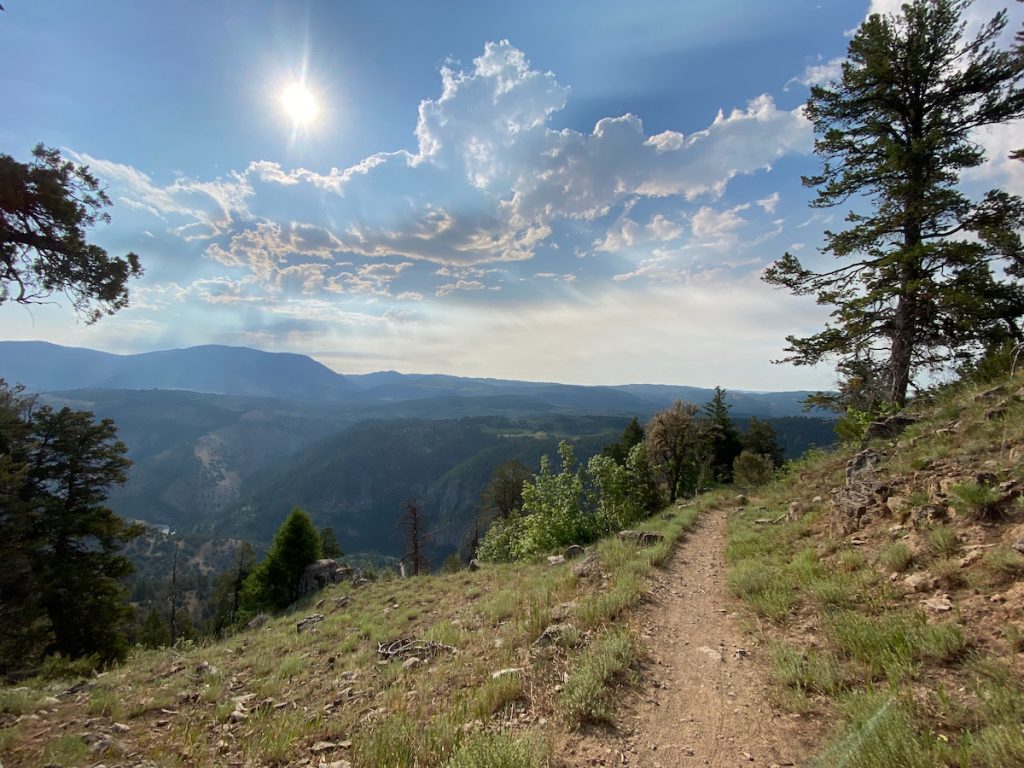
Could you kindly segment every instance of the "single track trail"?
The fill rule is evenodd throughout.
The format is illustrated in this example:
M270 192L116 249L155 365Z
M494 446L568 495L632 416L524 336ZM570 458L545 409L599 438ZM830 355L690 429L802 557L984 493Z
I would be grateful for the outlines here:
M814 749L814 741L802 733L809 724L800 717L776 713L769 702L763 651L751 651L751 638L742 631L737 602L728 594L725 584L726 510L708 510L661 570L656 571L648 599L634 614L630 625L647 650L648 658L642 671L643 681L637 690L626 693L617 713L615 729L596 728L570 737L560 751L564 766L634 766L638 768L663 768L711 766L716 768L798 766Z

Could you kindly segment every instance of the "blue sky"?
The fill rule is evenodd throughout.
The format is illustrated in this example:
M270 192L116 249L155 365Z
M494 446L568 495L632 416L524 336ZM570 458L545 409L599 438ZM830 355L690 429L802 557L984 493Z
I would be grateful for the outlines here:
M8 0L0 17L0 52L7 116L0 127L0 150L23 160L40 140L94 169L114 201L112 224L95 230L92 239L113 252L138 251L147 274L132 286L132 307L88 327L66 306L0 306L4 338L46 340L125 353L216 342L309 354L344 374L386 369L584 383L655 382L770 390L832 386L832 370L773 365L788 335L820 328L825 310L759 282L761 270L788 249L813 262L825 228L845 212L812 210L799 176L816 170L810 127L800 111L810 82L828 78L845 52L849 34L870 10L894 11L896 1L696 0L628 5L620 2L215 2L46 2ZM980 190L995 185L1024 192L1021 164L1005 161L1006 152L1019 144L1020 125L979 136L994 159L965 182ZM300 125L282 108L282 92L302 80L319 107L315 120ZM1007 3L978 0L971 18L986 18ZM1011 3L1011 31L1021 25L1021 5Z

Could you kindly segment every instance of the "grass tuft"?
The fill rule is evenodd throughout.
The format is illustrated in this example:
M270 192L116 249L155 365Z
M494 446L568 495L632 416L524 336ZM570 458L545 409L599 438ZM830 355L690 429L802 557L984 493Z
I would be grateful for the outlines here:
M638 648L628 630L620 628L610 631L596 639L583 653L566 682L561 699L561 710L571 725L579 725L587 723L607 723L611 721L612 711L612 689L618 684L631 681L639 662Z

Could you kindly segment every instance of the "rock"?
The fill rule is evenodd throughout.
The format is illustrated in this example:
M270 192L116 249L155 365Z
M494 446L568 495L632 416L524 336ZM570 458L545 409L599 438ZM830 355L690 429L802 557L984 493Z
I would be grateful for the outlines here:
M984 416L985 420L993 420L1001 418L1005 416L1007 412L1006 404L1001 404L985 411Z
M320 590L327 586L354 579L354 572L351 567L343 565L332 559L321 559L309 564L303 572L299 585L299 594L303 595Z
M469 561L468 570L472 571L476 571L480 570L482 566L481 562L478 559L474 558Z
M923 601L924 606L930 610L940 613L952 611L953 605L948 595L949 594L942 594Z
M334 742L328 741L315 742L310 751L314 754L319 754L337 749L338 747Z
M700 646L697 650L715 661L724 662L724 655L720 649L716 649L709 646Z
M1024 537L1015 542L1012 546L1013 549L1020 553L1024 554Z
M524 670L521 668L506 668L493 672L490 678L495 679L508 675L521 674Z
M994 604L1001 604L1005 603L1007 599L1005 595L999 594L997 593L990 596L989 601Z
M849 534L862 528L861 519L871 508L881 507L888 495L888 485L880 480L876 468L881 461L882 456L870 448L858 453L848 462L846 470L847 479L845 486L833 490L831 500L831 515L833 527L838 527L843 534Z
M565 560L575 559L583 556L585 551L581 546L574 544L568 547L564 553Z
M339 760L337 761L333 761L328 763L324 763L319 766L319 768L352 768L351 762L347 760Z
M114 722L111 727L111 730L119 734L126 733L131 730L129 726L118 722Z
M247 623L246 630L250 630L250 631L258 629L265 625L269 618L267 614L262 613L257 615Z
M817 495L812 498L812 504L819 504L823 503L823 498L821 495Z
M618 533L619 540L630 541L634 541L642 547L649 547L661 542L664 538L664 535L652 532L629 530L623 530Z
M574 565L573 570L574 574L579 577L584 578L594 574L598 569L598 557L594 554L588 554L585 558Z
M405 670L411 669L421 664L422 660L418 657L412 656L403 661L401 668Z
M325 616L322 614L314 614L301 619L296 624L296 629L297 633L301 633L306 630L314 628L319 623L325 620Z
M566 563L566 558L562 555L553 555L548 557L547 556L547 561L550 565L554 566Z
M734 501L737 506L743 507L749 505L749 500L747 496L742 494L736 496Z
M230 722L235 724L243 722L248 719L248 714L243 711L237 709L231 713L228 718Z
M902 581L903 586L911 592L926 592L935 588L936 584L936 579L929 574L923 572L919 572L908 575Z
M959 568L965 568L969 567L982 559L984 555L983 551L977 549L967 553L964 557L959 560Z
M333 602L335 609L343 608L348 605L350 601L350 597L347 595L333 598Z
M990 400L994 400L1006 394L1008 390L1007 390L1006 386L1000 385L984 391L975 395L973 399L976 402L980 402Z
M804 512L803 505L798 501L792 501L789 505L786 517L787 522L794 522L800 519Z

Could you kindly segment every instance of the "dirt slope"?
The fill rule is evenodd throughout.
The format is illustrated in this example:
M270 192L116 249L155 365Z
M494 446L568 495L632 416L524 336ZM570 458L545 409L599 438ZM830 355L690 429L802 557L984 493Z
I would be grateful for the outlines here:
M565 766L604 765L671 768L678 766L798 766L815 746L803 719L774 713L768 701L761 661L742 629L736 602L726 593L724 556L726 511L713 509L705 513L699 524L655 578L648 602L633 616L633 628L648 650L649 660L643 671L643 684L623 702L615 730L595 730L570 738L561 751Z

